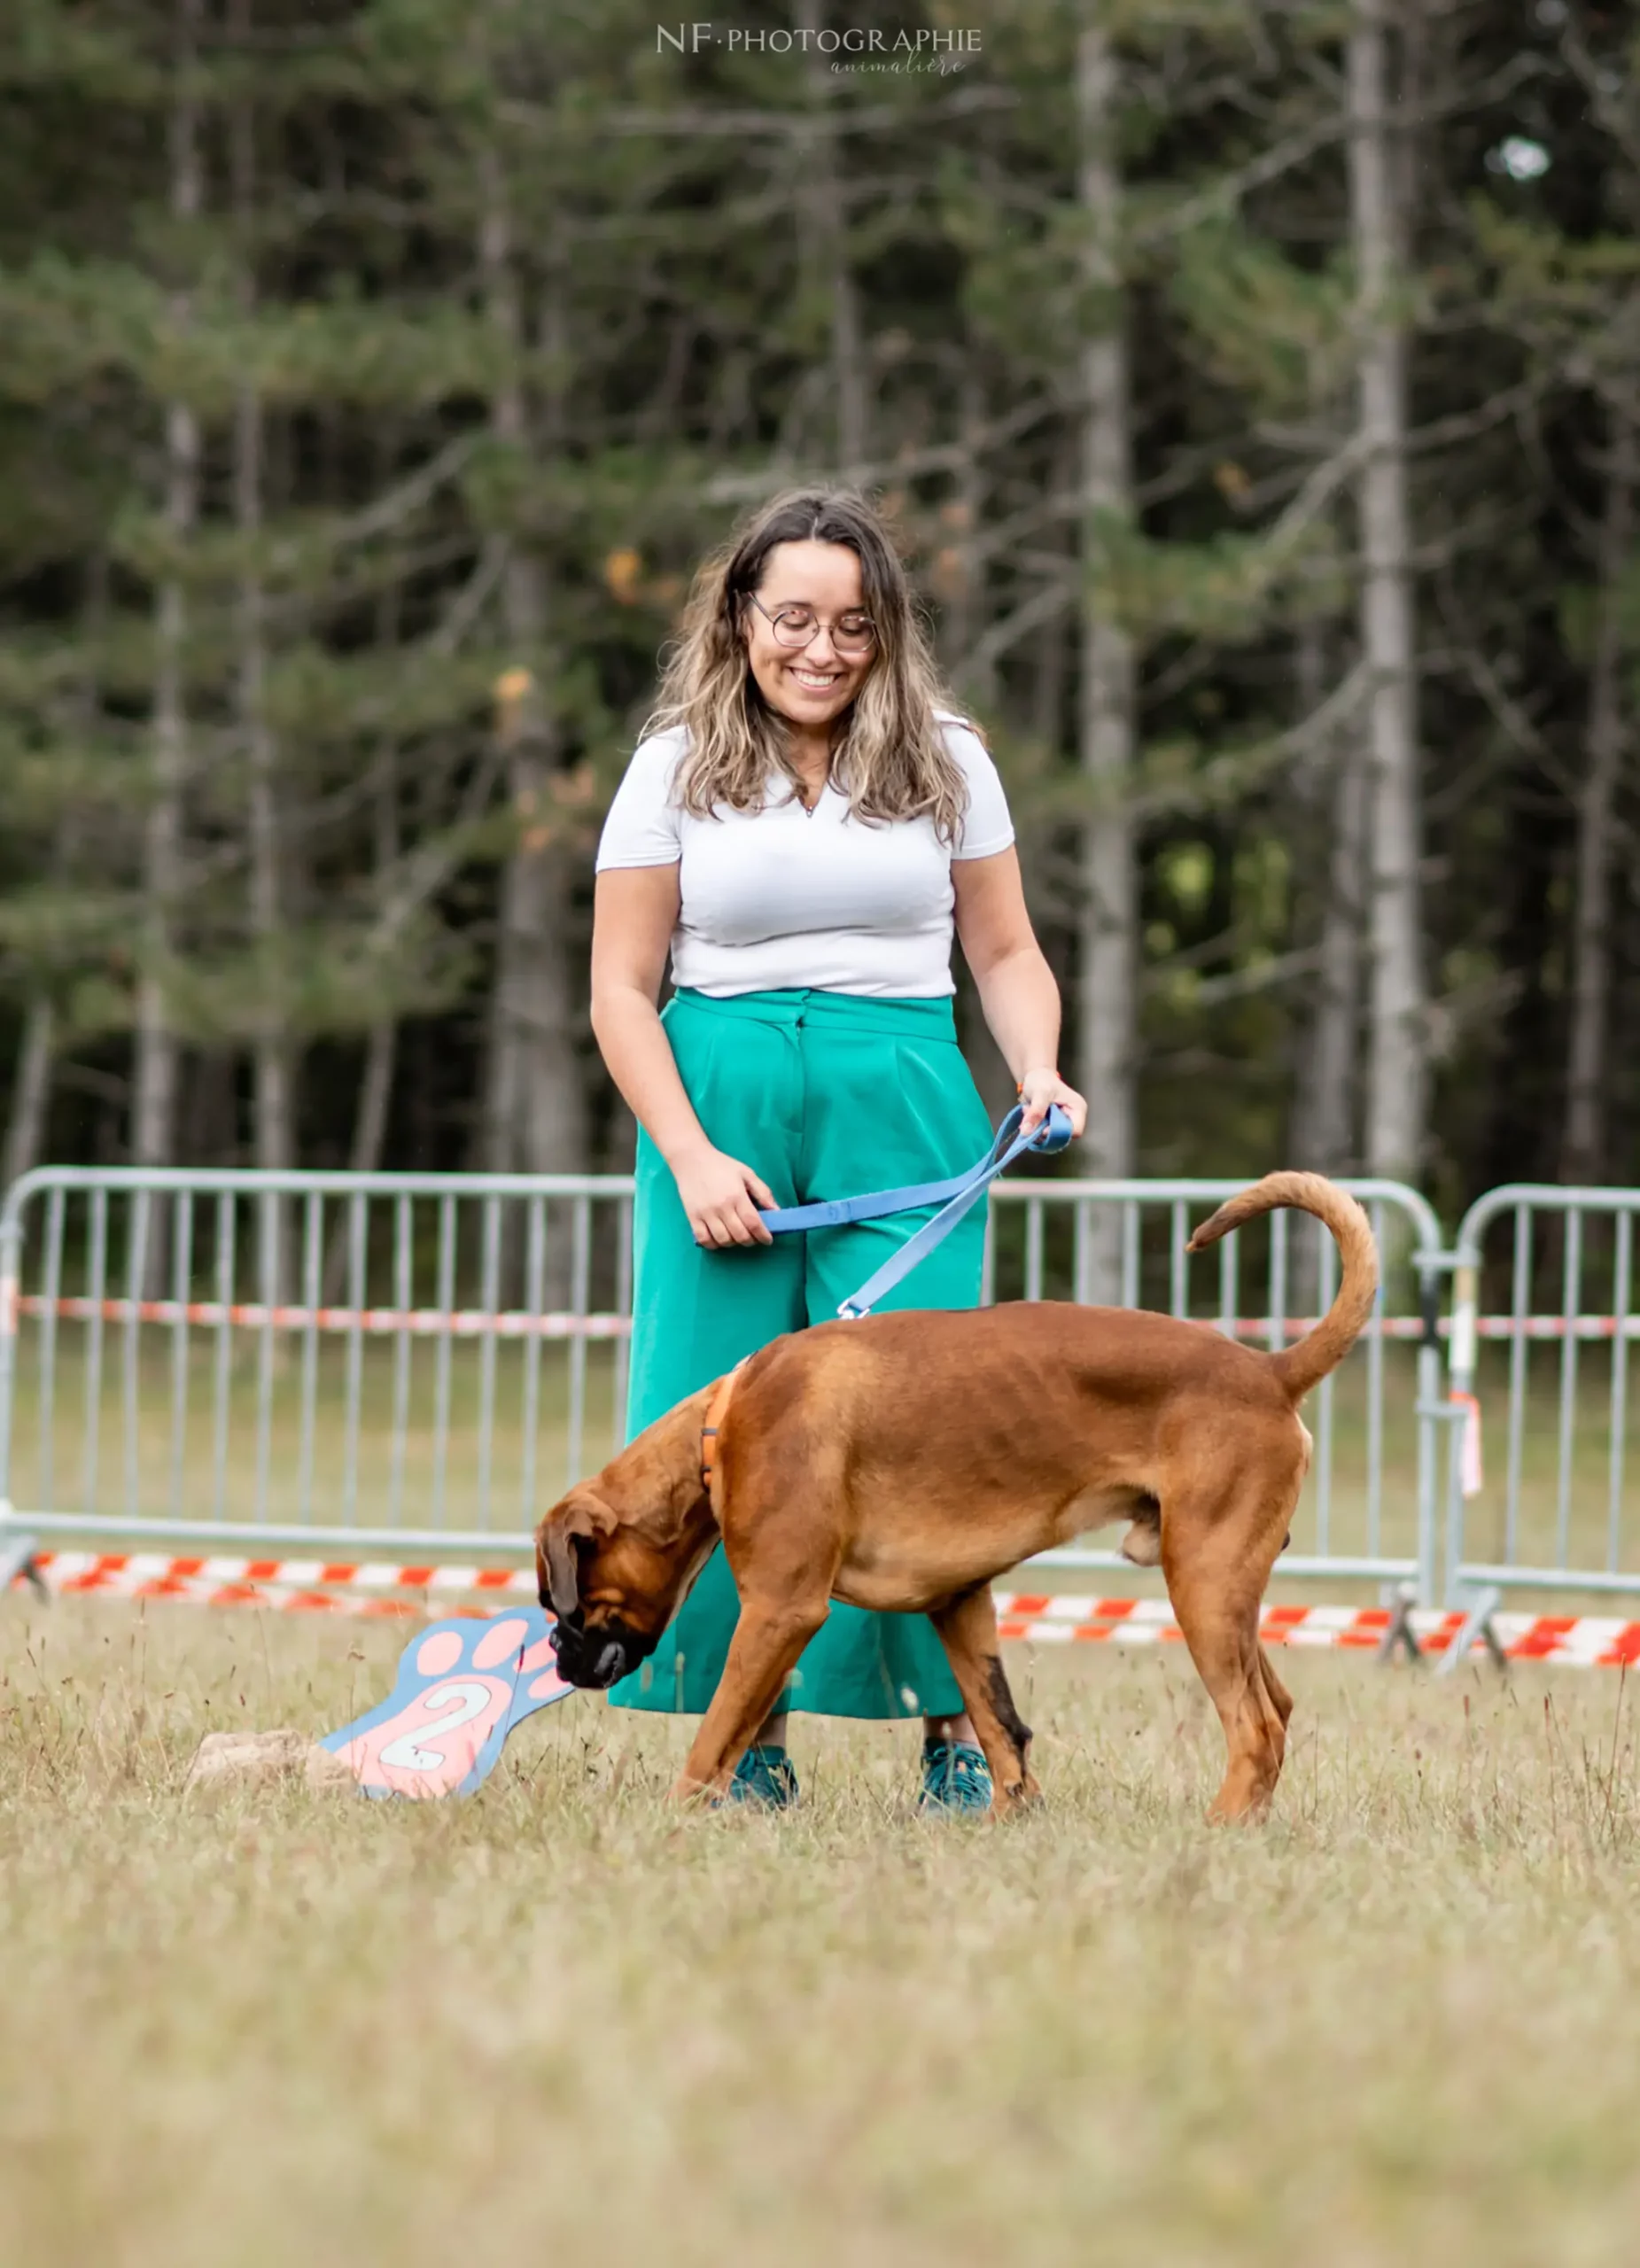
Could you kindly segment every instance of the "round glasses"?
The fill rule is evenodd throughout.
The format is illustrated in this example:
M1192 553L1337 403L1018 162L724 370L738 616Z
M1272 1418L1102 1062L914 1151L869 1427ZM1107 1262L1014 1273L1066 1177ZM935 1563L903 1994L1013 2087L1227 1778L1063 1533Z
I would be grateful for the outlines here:
M848 612L824 626L812 609L797 603L780 607L772 613L752 594L749 601L770 624L776 641L783 648L795 651L809 644L821 626L828 627L835 649L841 655L862 654L869 650L876 640L875 625L869 616L862 612Z

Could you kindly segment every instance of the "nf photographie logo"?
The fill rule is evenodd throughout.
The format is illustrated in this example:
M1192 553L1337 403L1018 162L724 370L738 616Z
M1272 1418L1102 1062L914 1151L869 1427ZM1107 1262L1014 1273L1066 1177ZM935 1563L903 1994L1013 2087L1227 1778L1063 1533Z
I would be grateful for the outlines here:
M764 55L819 54L838 70L952 71L982 51L982 33L976 29L909 29L879 27L836 29L719 27L708 20L656 27L656 50L688 55L720 48L731 53Z

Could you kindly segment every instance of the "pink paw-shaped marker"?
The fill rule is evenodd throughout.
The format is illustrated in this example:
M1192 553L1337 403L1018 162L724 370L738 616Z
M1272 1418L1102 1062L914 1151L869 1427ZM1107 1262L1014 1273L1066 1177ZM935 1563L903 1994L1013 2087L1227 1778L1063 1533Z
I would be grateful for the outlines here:
M514 1724L573 1689L559 1677L549 1641L551 1617L533 1606L507 1611L493 1619L453 1619L431 1625L413 1640L400 1658L395 1687L386 1700L320 1744L346 1760L365 1794L428 1798L475 1791L492 1769Z

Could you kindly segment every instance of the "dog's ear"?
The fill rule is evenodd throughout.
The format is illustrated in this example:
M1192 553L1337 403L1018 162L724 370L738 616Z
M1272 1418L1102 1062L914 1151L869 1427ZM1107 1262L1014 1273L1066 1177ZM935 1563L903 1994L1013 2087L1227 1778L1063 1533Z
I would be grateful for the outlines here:
M548 1523L544 1521L536 1536L535 1555L540 1603L544 1609L561 1618L573 1614L579 1603L572 1550L549 1530Z
M587 1487L572 1489L544 1518L536 1534L538 1587L541 1604L562 1617L573 1615L579 1605L578 1541L612 1534L616 1522L611 1510Z

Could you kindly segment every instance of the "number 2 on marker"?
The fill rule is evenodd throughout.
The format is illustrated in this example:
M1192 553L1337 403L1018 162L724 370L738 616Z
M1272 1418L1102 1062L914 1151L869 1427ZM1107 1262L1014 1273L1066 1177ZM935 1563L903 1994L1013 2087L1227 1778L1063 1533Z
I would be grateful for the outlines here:
M431 1713L453 1703L449 1714L440 1716L435 1725L421 1725L390 1742L380 1751L379 1763L389 1767L423 1772L442 1769L447 1759L443 1751L419 1747L416 1743L430 1734L445 1735L482 1714L492 1704L494 1693L490 1686L475 1682L454 1682L438 1687L424 1696L422 1706Z

